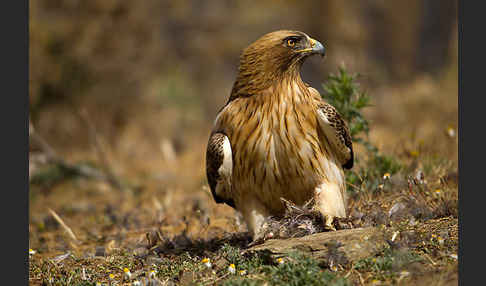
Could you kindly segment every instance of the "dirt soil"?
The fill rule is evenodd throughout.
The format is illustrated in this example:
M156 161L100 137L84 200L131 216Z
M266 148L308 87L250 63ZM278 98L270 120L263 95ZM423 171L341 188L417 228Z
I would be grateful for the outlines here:
M32 252L29 261L29 280L31 285L95 285L99 283L115 285L129 285L135 280L152 285L247 285L278 284L280 261L274 262L272 257L243 255L250 241L246 227L239 214L230 207L213 201L205 179L204 154L210 126L195 130L180 141L164 138L149 142L145 140L152 114L148 113L132 120L115 143L107 143L100 134L101 143L88 150L74 151L55 146L58 155L70 164L85 163L115 176L118 182L75 175L69 176L48 164L43 165L43 153L35 150L30 153L32 173L48 170L37 182L31 182L30 197L29 241ZM458 190L457 145L457 82L421 77L411 84L373 90L374 105L366 115L371 121L371 140L383 152L399 159L404 168L389 178L384 178L376 188L350 194L348 207L349 219L342 222L341 229L367 227L377 228L385 243L375 254L360 259L319 263L317 276L325 273L337 285L458 285L458 230L457 207ZM298 266L289 254L280 256L290 269ZM124 280L124 267L131 272L131 281ZM358 146L356 152L359 159L365 151ZM230 264L235 264L236 274L229 272ZM209 259L211 267L206 267L204 257ZM151 278L150 270L156 270ZM354 170L365 167L357 165Z

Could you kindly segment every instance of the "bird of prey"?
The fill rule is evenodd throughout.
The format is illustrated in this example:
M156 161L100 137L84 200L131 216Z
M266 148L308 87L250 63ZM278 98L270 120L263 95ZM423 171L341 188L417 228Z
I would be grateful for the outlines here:
M208 143L206 157L206 169L208 182L214 199L218 203L225 203L241 212L254 239L261 232L263 223L268 216L279 216L284 214L285 208L281 197L300 206L314 198L314 209L323 214L326 229L336 230L332 224L335 217L346 217L345 178L343 168L352 169L354 159L351 139L348 127L334 107L323 101L318 91L302 81L299 70L306 58L312 55L325 55L325 47L319 42L300 31L281 30L266 34L248 46L241 54L238 73L228 101L217 115Z

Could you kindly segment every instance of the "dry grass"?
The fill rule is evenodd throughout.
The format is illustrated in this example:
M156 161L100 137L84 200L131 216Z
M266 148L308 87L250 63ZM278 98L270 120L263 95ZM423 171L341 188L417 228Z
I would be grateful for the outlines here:
M53 155L31 141L30 156L29 245L36 252L29 259L29 280L31 285L95 285L95 281L109 284L109 273L114 275L113 282L122 284L123 268L129 268L133 277L145 277L153 267L158 271L149 282L164 285L212 285L217 284L238 285L284 284L288 282L340 285L457 285L458 117L457 40L454 36L453 0L434 8L413 1L406 5L386 2L351 4L340 1L302 2L278 5L273 1L261 1L250 7L240 1L224 4L211 1L200 7L198 1L138 1L30 1L30 55L29 84L30 116L37 132L62 160L62 166L50 164ZM318 89L327 72L334 72L343 61L349 70L363 73L363 86L372 98L373 107L365 109L365 117L370 120L370 141L382 152L396 159L403 168L388 179L360 177L367 171L365 148L356 145L357 164L352 170L358 177L350 188L348 219L338 222L337 228L380 225L390 241L389 247L377 256L333 269L297 254L281 265L264 257L248 257L240 254L250 241L244 223L232 208L214 203L206 183L204 161L207 138L215 114L225 101L234 79L238 54L244 46L266 31L295 27L324 42L330 53L325 62L310 60L304 66L303 77ZM293 226L281 236L303 235L320 229L294 229L304 221L295 220L296 211L274 225L280 230L283 221ZM230 275L226 269L230 263L247 272L244 276ZM311 226L320 220L304 210L305 224ZM445 47L432 55L419 50L423 47ZM439 25L427 27L426 21L442 15ZM200 260L209 257L213 266L209 270ZM434 64L425 64L429 57L441 58ZM298 276L305 269L308 277Z
M228 206L214 203L208 190L204 174L204 153L209 127L183 134L182 145L175 139L170 140L173 150L161 147L167 136L154 132L153 117L164 118L172 113L158 114L148 112L130 121L115 144L105 143L107 160L115 174L130 186L130 192L121 192L106 182L74 177L45 184L31 185L29 236L30 247L36 251L30 260L30 284L40 285L52 278L62 284L90 285L89 281L108 281L108 274L113 272L116 281L121 281L124 266L142 277L154 263L158 271L157 278L162 283L181 283L193 280L199 285L217 284L232 280L225 270L230 260L224 255L225 244L240 250L249 243L245 226L236 212ZM435 285L448 285L457 282L457 232L457 137L447 135L446 128L457 126L457 91L440 81L424 78L409 85L370 92L374 97L375 107L369 109L367 115L372 121L370 139L387 153L396 157L404 167L400 172L381 182L376 189L362 189L350 195L349 218L340 222L341 228L375 225L381 225L390 236L399 231L390 247L410 252L420 260L404 260L403 264L388 269L385 262L395 256L385 253L377 259L385 264L374 264L372 258L361 267L347 265L333 274L353 283L369 285L396 283L415 285L434 281ZM60 152L70 162L88 161L102 163L94 145L90 151ZM265 273L249 267L252 258L242 258L239 268L246 264L253 272L246 278L258 281L268 279ZM49 208L54 210L72 231L79 242L71 238L49 212ZM211 257L214 272L205 272L200 260L204 257ZM57 262L52 262L53 257L68 253L72 254ZM265 262L258 262L261 269L266 269ZM358 148L358 157L366 153Z

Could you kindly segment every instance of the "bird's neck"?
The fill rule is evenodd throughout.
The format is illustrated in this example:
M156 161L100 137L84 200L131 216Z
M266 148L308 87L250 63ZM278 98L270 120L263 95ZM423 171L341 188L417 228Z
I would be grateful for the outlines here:
M299 72L296 72L285 76L279 81L270 87L270 91L269 96L274 97L277 101L298 102L308 102L311 96L309 92L308 88L304 82L303 82Z
M254 70L251 72L240 70L237 78L233 86L230 98L230 101L239 97L246 97L266 93L265 91L271 90L276 91L286 91L290 90L299 91L299 93L306 93L307 88L300 75L300 66L292 67L284 71L264 72L258 70ZM287 94L287 92L274 92L275 96Z
M294 89L298 89L300 90L307 89L307 88L301 77L300 72L300 68L294 68L284 73L279 81L274 84L276 87L280 86L281 88L290 87Z

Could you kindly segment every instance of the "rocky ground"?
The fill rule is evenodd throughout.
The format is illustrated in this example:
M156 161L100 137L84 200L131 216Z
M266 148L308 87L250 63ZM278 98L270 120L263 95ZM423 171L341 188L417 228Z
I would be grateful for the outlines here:
M173 140L162 138L156 143L148 144L143 132L147 131L149 119L142 116L129 124L117 143L107 143L102 134L93 129L93 149L76 151L49 146L50 138L40 135L39 147L31 149L30 158L29 280L31 285L138 285L192 285L456 285L458 281L458 240L457 83L422 78L410 85L373 90L373 106L365 114L370 121L370 141L398 164L396 169L389 161L372 162L365 160L367 151L356 143L357 165L347 174L349 186L348 218L336 222L337 232L323 232L319 218L304 208L291 211L283 218L269 220L265 239L252 245L242 219L232 208L213 202L204 174L204 152L209 128L194 131L184 138L192 138L180 144ZM393 172L382 172L382 168L392 168Z

